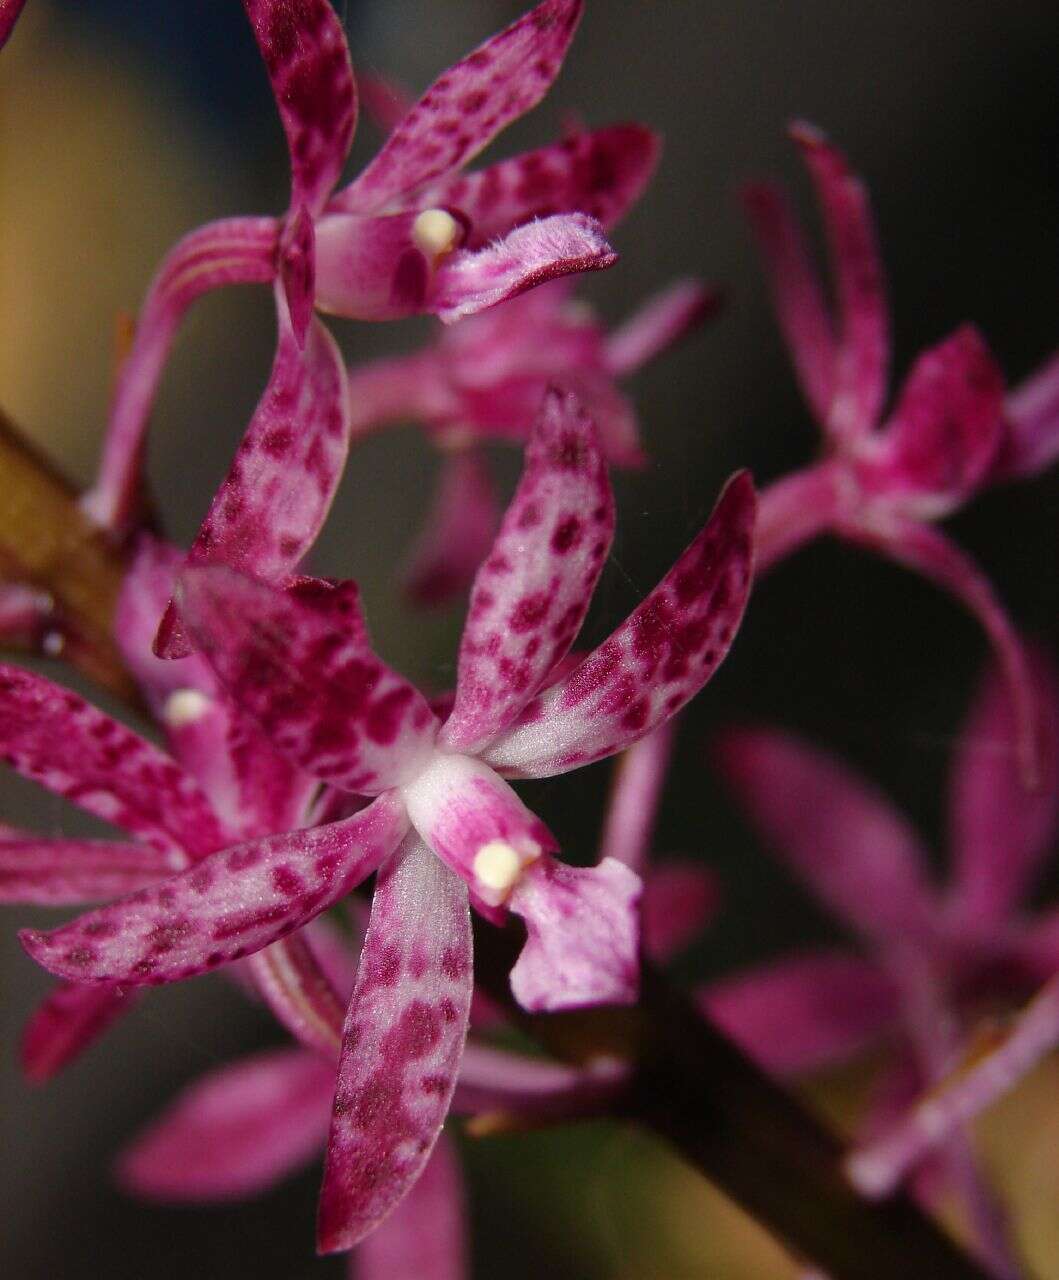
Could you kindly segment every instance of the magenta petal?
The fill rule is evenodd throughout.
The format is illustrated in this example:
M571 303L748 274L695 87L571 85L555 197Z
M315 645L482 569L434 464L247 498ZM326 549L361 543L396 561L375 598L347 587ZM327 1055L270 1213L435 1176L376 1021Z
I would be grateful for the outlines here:
M612 331L606 340L605 357L608 370L616 376L628 374L673 346L718 311L722 298L718 291L694 279L679 280L650 299L618 328Z
M225 843L227 837L198 786L170 757L75 694L31 672L0 664L0 755L17 772L114 825L140 837L164 852L205 853Z
M475 251L456 250L439 264L424 307L448 323L483 310L554 279L577 273L605 269L617 262L617 255L609 244L599 223L584 214L559 214L519 226L497 242Z
M358 439L372 431L391 423L422 422L450 418L460 410L446 381L446 371L435 350L428 348L413 354L382 359L351 367L348 373L348 381L353 436Z
M186 1088L119 1156L115 1172L122 1188L138 1198L171 1203L216 1201L249 1197L263 1192L310 1161L323 1145L327 1130L329 1102L335 1067L302 1049L283 1048L245 1058L202 1077Z
M885 445L878 460L867 463L872 483L886 484L888 493L906 490L953 505L977 487L990 470L1002 440L1004 383L1002 374L983 339L969 324L918 357L908 377L883 434Z
M566 656L581 626L612 541L615 521L614 502L597 429L573 395L549 390L526 449L523 473L492 549L476 576L460 646L455 706L438 739L450 749L473 754L512 723L555 665Z
M435 266L432 256L418 245L415 235L417 214L404 211L391 215L369 216L337 213L325 214L315 226L316 304L321 310L346 317L367 320L395 319L432 309L426 304ZM454 237L463 233L454 225Z
M951 779L949 820L955 869L954 904L960 919L972 927L998 925L1012 913L1030 886L1054 840L1059 816L1059 688L1054 671L1043 653L1035 653L1031 665L1034 688L1034 703L1039 719L1039 755L1041 770L1038 788L1028 793L1020 772L1017 755L1017 729L1012 704L1000 672L994 668L988 672L960 736Z
M914 830L883 795L835 759L787 735L772 730L732 730L721 739L717 753L724 775L748 818L776 854L844 922L871 939L932 935L937 906L925 873L929 860Z
M644 873L659 800L672 754L675 723L670 721L632 745L617 761L600 846L601 857L613 857L640 874Z
M451 1142L442 1132L423 1171L404 1199L390 1215L363 1240L350 1257L349 1280L465 1280L467 1273L467 1250L463 1186L457 1155Z
M249 958L246 963L253 977L255 989L266 1001L281 1024L304 1046L325 1057L337 1058L341 1042L341 1030L344 1018L344 1006L327 970L307 937L309 930L304 931L274 943Z
M438 724L419 691L377 659L368 644L359 613L350 601L350 616L337 616L326 608L328 597L310 598L283 591L220 566L199 566L185 570L177 598L190 631L237 703L257 720L276 748L311 774L351 791L375 795L415 774L432 748Z
M403 578L404 589L416 604L431 607L440 606L470 589L476 573L490 551L500 518L494 486L482 453L475 449L462 449L445 455L435 495L421 531L409 555Z
M150 286L137 323L133 346L122 364L116 386L98 476L82 502L86 511L98 523L108 529L119 529L128 523L137 499L147 422L155 392L175 334L186 311L201 295L229 284L266 283L273 280L279 227L274 218L231 218L196 229L179 242L165 258Z
M23 838L0 837L0 902L48 905L78 904L124 894L156 883L186 866L186 858L176 853L165 854L150 846L95 840L51 840L36 835Z
M845 1060L858 1054L895 1027L900 1014L900 995L888 976L874 964L851 955L822 952L793 957L720 980L700 992L701 1008L762 1067L776 1074L796 1074Z
M745 471L731 478L705 526L654 590L613 634L566 676L527 705L518 724L490 746L482 757L506 775L537 778L563 772L619 751L667 721L708 681L727 653L740 622L750 589L756 500L752 481Z
M332 207L355 212L376 212L409 195L415 188L468 162L511 122L526 113L542 99L559 71L581 15L583 0L547 0L494 36L440 76L394 130L372 162L332 202Z
M886 396L890 350L889 318L885 292L885 282L868 195L863 183L849 171L845 158L818 130L801 122L793 126L790 133L800 148L815 186L828 244L838 306L840 337L834 369L834 395L828 416L828 426L838 437L862 435L878 422Z
M746 185L741 193L742 204L766 267L774 308L804 396L818 421L827 425L835 392L836 338L819 279L797 220L783 191L770 184L756 183Z
M821 533L834 526L846 476L844 466L832 458L781 477L760 492L755 551L756 570L759 575Z
M594 1114L618 1096L627 1085L630 1073L628 1065L614 1059L602 1058L582 1067L524 1055L483 1045L469 1039L465 1048L452 1106L454 1113L470 1115L499 1111L536 1119L556 1120Z
M340 176L354 134L357 111L355 83L344 31L330 0L242 0L265 64L289 148L292 170L292 207L305 204L311 212L318 212Z
M714 914L720 899L719 887L715 876L705 867L689 861L666 860L654 866L645 878L642 911L643 948L646 955L658 964L664 964L696 939Z
M471 223L466 248L477 249L525 222L561 212L576 211L590 215L608 229L614 226L642 194L657 164L662 143L656 134L640 125L632 123L572 134L564 142L514 156L474 173L454 175L416 194L416 207L457 209Z
M94 1043L120 1017L132 1007L140 995L138 991L59 982L36 1009L24 1028L20 1046L20 1063L25 1076L34 1083L45 1083Z
M1038 370L1010 393L1005 408L1007 434L994 478L1003 479L1037 476L1054 462L1059 453L1059 351Z
M318 1248L324 1254L348 1249L365 1237L398 1205L424 1169L449 1107L467 1029L472 986L471 923L466 889L417 836L411 836L379 874L368 932L346 1021L318 1221Z
M301 927L349 893L390 854L408 827L403 807L394 795L385 795L354 817L328 825L285 833L213 853L188 871L83 916L49 933L24 929L19 938L27 952L45 968L72 981L138 985L162 983L193 976L255 952Z
M11 35L26 0L0 0L0 49L4 46Z
M527 940L511 974L511 990L521 1005L529 1011L552 1011L597 1005L635 1003L639 988L639 932L638 905L643 887L638 876L622 863L607 858L593 868L575 868L545 856L527 870L510 897L509 907L526 921Z
M269 582L280 582L294 571L317 537L330 508L346 460L349 444L349 414L344 362L332 337L320 322L313 320L301 352L283 302L278 295L279 341L270 377L227 475L213 501L188 557L191 564L225 564ZM184 657L191 649L178 624L167 618L160 635L159 653L168 657Z

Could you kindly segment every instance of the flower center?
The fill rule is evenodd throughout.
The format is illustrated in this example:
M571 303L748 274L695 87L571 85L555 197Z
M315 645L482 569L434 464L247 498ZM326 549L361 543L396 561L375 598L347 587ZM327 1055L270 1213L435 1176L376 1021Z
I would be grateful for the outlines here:
M527 841L521 852L512 845L502 840L492 840L481 846L474 857L472 868L476 881L492 895L507 895L519 879L525 866L540 856L540 850Z
M412 237L415 244L434 264L454 249L462 233L461 225L450 213L440 208L433 208L422 211L415 219L412 226Z
M201 719L209 712L211 705L210 698L198 690L191 688L182 688L174 691L168 696L163 709L163 718L168 726L178 729L194 723Z

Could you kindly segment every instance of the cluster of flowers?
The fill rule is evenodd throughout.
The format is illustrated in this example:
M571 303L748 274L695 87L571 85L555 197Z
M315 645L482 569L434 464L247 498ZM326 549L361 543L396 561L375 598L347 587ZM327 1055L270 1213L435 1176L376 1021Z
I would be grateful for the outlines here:
M847 1057L882 1036L901 1036L892 1076L849 1169L866 1194L882 1194L925 1155L924 1196L942 1179L967 1197L981 1250L998 1274L1014 1274L1009 1247L960 1125L1059 1034L1055 995L1031 1007L1035 1023L949 1083L972 1041L984 990L1023 998L1059 971L1056 917L1024 922L1015 909L1056 827L1056 689L1046 660L1026 648L979 570L934 525L989 484L1036 475L1059 454L1059 358L1011 393L981 336L967 325L918 358L886 417L889 341L884 283L867 194L836 148L808 125L791 130L816 190L835 277L832 313L782 193L762 184L744 192L799 382L825 437L822 459L756 494L748 474L731 478L707 523L651 594L591 653L573 649L615 531L608 467L642 460L635 413L616 382L713 312L714 294L682 280L611 334L570 297L575 275L614 265L607 233L644 190L658 157L658 139L636 123L572 132L560 142L465 174L463 167L504 128L538 102L557 75L581 14L581 0L547 0L443 74L413 105L367 81L363 96L393 127L374 161L336 192L357 122L358 92L342 27L327 0L243 0L289 144L292 194L284 216L232 218L193 231L165 259L150 288L117 383L101 469L83 508L129 555L114 634L167 745L159 748L61 686L17 666L0 665L0 757L15 770L128 833L130 840L48 839L6 827L0 833L0 900L51 905L113 900L54 930L21 934L26 952L61 980L27 1027L22 1062L31 1079L47 1079L99 1037L143 988L222 968L271 1008L297 1044L234 1064L193 1086L121 1158L123 1184L152 1198L199 1200L254 1194L326 1146L317 1244L325 1253L350 1249L361 1277L464 1275L459 1178L440 1130L450 1109L552 1119L603 1112L620 1096L629 1066L614 1060L579 1068L498 1049L488 1041L503 1011L473 991L471 908L493 926L519 915L526 939L509 979L514 1001L533 1013L636 1001L641 950L661 964L705 926L717 900L712 880L695 864L647 864L653 816L665 781L674 718L718 669L739 628L753 576L825 531L893 557L950 590L980 618L998 658L959 749L953 787L954 887L944 896L930 887L916 837L878 795L813 750L765 729L734 732L720 742L720 765L754 824L866 946L862 955L807 954L706 987L700 1007L769 1070L784 1076ZM454 692L427 697L373 652L354 583L300 575L334 496L352 442L392 421L418 420L444 450L440 489L404 579L414 600L436 604L470 590ZM151 403L182 315L207 290L250 282L272 285L279 337L269 383L190 550L178 551L144 528L140 480ZM558 860L558 842L507 781L561 774L623 751L597 862L584 868ZM429 312L448 326L425 351L348 371L318 311L376 321ZM524 442L523 475L501 516L478 446L489 437ZM0 599L2 633L24 632L45 604L26 584L10 583ZM337 931L323 913L343 902L350 931ZM375 873L370 915L352 892ZM0 6L0 43L21 5Z

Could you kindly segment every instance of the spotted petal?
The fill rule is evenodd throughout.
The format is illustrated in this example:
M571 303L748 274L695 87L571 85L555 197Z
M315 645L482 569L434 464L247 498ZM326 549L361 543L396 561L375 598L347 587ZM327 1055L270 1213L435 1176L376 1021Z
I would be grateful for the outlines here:
M414 774L432 747L438 723L419 691L385 665L372 653L359 617L337 618L316 600L276 589L220 566L198 566L184 572L178 598L190 631L237 703L256 720L278 750L313 775L352 791L374 795Z
M274 278L279 225L273 218L231 218L195 229L167 254L151 284L139 316L132 347L122 364L115 389L98 477L82 502L89 515L105 528L123 529L133 516L138 499L148 415L176 332L189 307L205 293L231 284L266 283Z
M380 873L355 988L346 1021L318 1221L318 1248L327 1253L351 1248L394 1210L420 1175L436 1141L452 1095L468 1023L472 982L470 915L465 887L416 836L412 836Z
M454 750L473 754L512 723L555 665L565 657L581 627L614 535L614 502L597 430L573 396L553 390L548 393L526 450L523 474L492 549L476 576L460 647L455 708L442 729L441 741Z
M36 674L0 663L0 756L16 771L101 818L147 841L162 852L204 853L225 843L226 835L195 781L164 753L75 694Z
M477 249L525 222L562 212L577 211L587 214L609 229L614 226L642 194L656 166L661 148L659 136L640 125L631 123L575 133L561 143L520 154L473 173L455 175L416 194L416 207L457 209L471 224L465 247Z
M120 1155L115 1173L123 1189L139 1198L170 1203L207 1202L248 1197L265 1191L312 1159L325 1142L334 1066L299 1048L267 1051L230 1064L191 1083Z
M357 115L355 84L344 30L329 0L242 0L265 65L288 144L292 171L292 208L302 204L317 213L338 181L352 141Z
M319 534L332 502L348 454L350 421L344 363L335 342L321 323L312 320L303 352L294 335L286 305L277 290L279 340L269 382L251 420L228 473L191 548L189 564L221 563L269 582L280 582L294 571ZM172 613L161 625L159 651L165 657L185 657L192 649Z
M26 1077L34 1083L44 1083L75 1059L109 1029L112 1024L134 1006L140 993L134 990L59 982L29 1018L23 1033L20 1046L20 1065Z
M66 840L27 835L21 838L0 837L0 902L51 905L76 904L109 898L154 884L186 866L186 857L176 853L163 853L150 846L99 840Z
M601 646L556 684L529 702L516 726L496 740L482 755L501 772L516 777L540 777L564 772L619 751L667 721L705 684L723 660L738 628L749 592L753 557L752 539L756 501L750 475L741 472L728 483L709 521L657 587Z
M375 212L406 199L414 189L467 163L510 123L540 102L558 73L581 16L582 0L547 0L484 43L438 78L392 133L372 162L331 202L333 207L355 212Z
M48 933L24 930L19 937L29 954L47 969L72 981L138 985L162 983L193 976L254 952L301 927L349 893L390 854L408 827L402 804L391 796L384 796L354 817L323 826L285 833L216 852L185 873L110 904Z

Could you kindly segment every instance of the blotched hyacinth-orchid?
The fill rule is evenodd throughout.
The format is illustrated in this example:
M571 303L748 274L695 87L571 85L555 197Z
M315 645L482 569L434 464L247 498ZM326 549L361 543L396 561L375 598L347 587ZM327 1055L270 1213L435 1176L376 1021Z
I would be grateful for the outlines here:
M309 343L299 384L335 375L336 351L313 308L355 318L390 319L428 311L453 321L567 273L606 268L616 260L598 219L610 220L641 187L652 158L651 147L614 148L608 131L504 161L464 177L458 172L502 130L540 101L557 75L581 14L582 0L547 0L443 73L396 126L374 159L350 184L335 192L357 126L357 92L344 32L329 0L243 0L267 70L291 155L291 200L285 216L224 219L192 232L168 254L149 289L131 349L120 370L98 482L86 498L87 511L106 528L123 530L133 517L147 416L170 345L187 307L208 291L235 283L274 283L279 317L279 349L271 379L273 398L288 393L294 355ZM272 447L272 456L310 473L304 489L319 471L313 455L337 442L313 437ZM303 534L284 556L288 567L295 565L308 544ZM245 488L234 474L228 480L229 498L241 497ZM335 482L322 483L330 500Z
M744 205L768 268L777 313L803 394L820 427L825 445L824 459L771 485L762 492L759 564L764 569L825 530L911 567L953 594L980 620L1006 672L1020 717L1020 749L1032 781L1034 720L1025 655L1014 630L981 570L932 525L995 481L1038 474L1059 454L1059 355L1007 397L1002 373L977 330L967 324L917 359L885 420L890 343L884 276L867 191L837 148L813 127L799 123L790 130L813 181L824 224L834 278L836 316L830 315L799 229L781 190L758 183L744 188Z
M724 980L705 991L703 1008L769 1070L790 1074L841 1060L883 1040L899 1038L902 1050L878 1088L879 1104L866 1123L868 1133L884 1131L920 1092L937 1085L975 1047L976 1031L995 1000L1021 1001L1059 969L1059 915L1053 910L1034 920L1019 907L1054 840L1059 806L1059 688L1049 667L1033 660L1034 694L1042 710L1042 783L1035 793L1027 793L1019 776L1013 711L998 670L990 671L959 739L949 796L949 822L954 869L952 882L944 894L929 884L927 857L915 832L881 795L839 763L784 734L763 730L734 730L719 743L723 773L753 824L815 896L862 940L867 956L817 950ZM961 1134L955 1134L944 1152L946 1169L976 1215L981 1243L999 1258L1005 1250ZM907 1162L900 1153L894 1159L863 1162L862 1183L878 1191L893 1183Z
M661 582L609 639L578 663L564 664L608 552L614 525L613 500L597 430L572 397L551 393L527 449L525 470L492 550L476 577L461 645L454 703L443 725L416 688L381 663L370 648L353 585L304 580L280 589L219 565L192 565L182 573L177 595L189 631L233 700L298 769L341 791L376 797L352 816L222 849L156 887L144 889L49 933L23 932L25 948L45 967L71 981L114 987L183 979L261 950L304 926L378 869L371 917L344 1031L321 1209L320 1244L325 1251L349 1248L386 1215L421 1171L449 1105L467 1025L472 983L469 902L497 922L512 910L526 921L527 941L510 977L515 996L527 1009L555 1009L635 998L637 977L636 875L614 858L581 870L555 860L555 839L503 779L559 774L620 751L670 719L705 683L728 653L750 586L755 497L747 474L731 479L709 521ZM85 802L93 797L77 774L60 706L47 724L28 705L24 673L8 672L1 691L19 731L4 746L11 763ZM184 785L166 773L162 798L184 795ZM87 714L79 700L69 719L76 730ZM103 813L121 822L125 811L108 802Z

